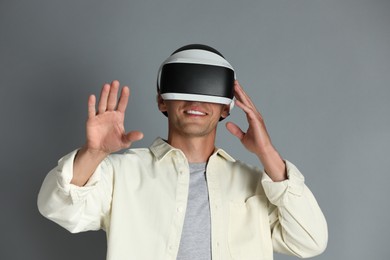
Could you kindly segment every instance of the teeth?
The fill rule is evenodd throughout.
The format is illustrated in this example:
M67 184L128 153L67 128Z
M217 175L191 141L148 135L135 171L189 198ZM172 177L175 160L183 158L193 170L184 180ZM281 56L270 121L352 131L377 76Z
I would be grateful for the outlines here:
M200 115L207 115L204 113L199 111L193 110L187 110L186 112L187 114Z

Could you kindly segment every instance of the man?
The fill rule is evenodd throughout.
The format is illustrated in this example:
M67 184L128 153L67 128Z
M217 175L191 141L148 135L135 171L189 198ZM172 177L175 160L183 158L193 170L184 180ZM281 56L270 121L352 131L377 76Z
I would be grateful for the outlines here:
M123 87L118 101L119 81L103 85L96 112L96 99L93 95L89 97L86 143L83 147L63 157L45 179L38 197L38 207L42 214L72 232L103 229L107 232L107 260L136 259L213 259L228 260L273 259L273 251L304 257L314 256L324 251L327 243L327 223L313 195L304 183L304 178L295 166L282 158L272 144L261 115L235 78L234 70L220 53L210 47L202 45L188 45L175 51L161 66L158 79L158 109L168 117L168 139L157 138L148 149L128 149L122 154L112 154L128 147L134 142L143 138L143 133L137 131L125 132L124 125L125 112L130 92L128 87ZM217 123L227 117L232 107L233 94L237 106L245 112L249 125L246 133L231 121L226 124L227 129L241 141L245 148L256 155L264 167L264 171L235 160L224 151L215 147Z

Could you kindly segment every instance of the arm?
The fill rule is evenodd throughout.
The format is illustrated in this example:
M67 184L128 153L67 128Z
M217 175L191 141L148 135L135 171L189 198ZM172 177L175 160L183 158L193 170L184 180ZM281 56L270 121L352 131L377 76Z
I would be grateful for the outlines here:
M272 240L275 251L304 257L313 256L320 253L325 249L328 237L327 230L327 224L322 212L310 190L305 185L303 176L296 167L287 161L283 160L272 144L270 137L268 133L262 116L249 97L243 90L239 84L235 81L235 91L236 103L246 114L249 125L246 132L242 131L235 123L228 122L226 126L229 131L234 135L239 138L243 145L251 152L256 154L264 167L265 173L262 178L262 185L268 199L271 203L270 208L270 224L272 232Z
M59 160L58 165L47 174L40 189L37 202L39 211L42 215L58 224L72 233L83 232L81 231L104 229L108 215L110 211L113 177L113 168L110 163L108 158L98 165L94 173L85 185L81 187L70 183L73 176L73 169L74 159L77 153L77 149Z
M327 246L328 234L326 220L314 196L304 182L304 177L292 163L286 161L288 179L281 182L274 182L265 173L262 177L262 186L267 197L270 202L269 207L269 216L273 247L276 252L293 255L300 257L312 257L323 252Z
M77 232L89 230L95 230L101 228L110 209L113 180L113 168L107 156L111 153L130 146L132 142L142 138L142 133L136 131L125 133L123 123L129 95L128 87L123 88L117 105L117 95L119 87L119 81L113 81L111 85L107 84L103 85L97 113L95 107L95 95L90 95L88 103L88 119L86 125L87 142L79 151L74 151L60 160L57 167L52 170L45 178L38 196L38 208L42 214L72 232Z
M124 118L129 96L129 89L126 85L122 90L118 104L117 97L119 86L119 81L113 81L111 85L105 84L102 89L97 112L95 107L96 99L94 95L90 95L88 102L88 119L86 125L86 144L81 148L76 157L74 163L74 174L71 183L81 187L86 183L102 160L109 154L125 148L129 148L132 142L142 139L143 135L141 132L133 131L126 133L124 129Z
M249 97L236 80L234 86L236 101L236 105L242 109L246 114L249 125L247 132L242 131L236 124L229 122L226 125L227 129L240 140L245 147L247 149L258 157L264 167L265 171L273 181L282 181L287 179L286 165L272 144L270 137L268 133L262 116Z

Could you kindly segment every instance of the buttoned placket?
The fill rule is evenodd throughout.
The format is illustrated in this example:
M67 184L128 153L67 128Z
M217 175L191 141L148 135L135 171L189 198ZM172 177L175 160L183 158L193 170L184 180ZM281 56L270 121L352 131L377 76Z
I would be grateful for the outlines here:
M220 242L222 238L220 237L221 231L220 220L222 219L220 207L221 203L220 188L218 180L218 175L219 173L215 164L216 162L214 156L210 157L209 162L206 169L207 183L209 191L210 211L211 222L212 254L212 260L221 260L221 252L220 254L221 249Z
M189 179L189 169L188 164L183 155L178 151L173 151L172 157L175 169L177 176L176 195L175 210L169 238L168 240L167 257L166 259L170 259L174 260L176 259L180 243L181 236L185 215L187 204L188 197Z

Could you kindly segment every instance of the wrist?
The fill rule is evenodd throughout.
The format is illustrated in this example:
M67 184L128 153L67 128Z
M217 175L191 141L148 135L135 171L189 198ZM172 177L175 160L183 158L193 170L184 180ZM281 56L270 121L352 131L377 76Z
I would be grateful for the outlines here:
M95 162L97 164L104 160L104 159L110 154L101 150L96 149L92 149L88 147L86 145L82 147L81 147L77 154L75 158L75 162L80 161L78 160L87 161L91 163Z
M80 186L84 186L92 175L96 169L99 164L109 155L103 151L89 148L84 145L77 153L74 160L73 169L73 177L70 183Z
M80 148L79 153L85 154L86 155L90 157L99 158L103 158L103 159L109 155L110 153L100 149L97 149L89 147L88 146L87 144Z
M270 149L266 152L262 153L258 157L262 164L267 175L274 181L282 181L287 179L287 174L285 162L275 148L272 147L272 149Z

